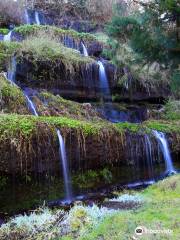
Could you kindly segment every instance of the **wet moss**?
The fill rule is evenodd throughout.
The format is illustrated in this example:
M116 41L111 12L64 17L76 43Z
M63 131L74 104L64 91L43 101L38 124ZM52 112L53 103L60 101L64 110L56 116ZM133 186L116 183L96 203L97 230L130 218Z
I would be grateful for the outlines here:
M27 136L33 132L40 124L44 125L45 124L51 128L56 129L56 128L63 129L74 129L82 131L83 134L88 135L97 135L106 132L119 135L121 133L125 133L127 130L134 133L138 133L140 131L147 132L153 129L160 131L171 133L175 133L180 132L179 126L179 122L166 122L150 121L143 124L124 123L112 124L108 122L104 121L93 121L77 120L72 118L62 117L58 117L50 116L52 117L43 116L39 117L22 115L8 114L10 115L2 114L0 116L0 133L1 137L5 132L6 136L8 133L15 134L21 132L25 136Z

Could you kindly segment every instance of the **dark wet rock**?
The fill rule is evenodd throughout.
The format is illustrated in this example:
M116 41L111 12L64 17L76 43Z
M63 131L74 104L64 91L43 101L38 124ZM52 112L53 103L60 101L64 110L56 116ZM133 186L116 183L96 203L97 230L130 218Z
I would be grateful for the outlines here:
M88 52L90 56L92 56L99 57L101 54L103 50L103 45L100 43L96 41L91 42L93 43L88 44Z
M74 29L75 31L82 32L90 33L91 32L95 32L97 29L98 25L95 24L90 21L69 21L69 24L68 29ZM65 26L61 25L62 28L65 28Z

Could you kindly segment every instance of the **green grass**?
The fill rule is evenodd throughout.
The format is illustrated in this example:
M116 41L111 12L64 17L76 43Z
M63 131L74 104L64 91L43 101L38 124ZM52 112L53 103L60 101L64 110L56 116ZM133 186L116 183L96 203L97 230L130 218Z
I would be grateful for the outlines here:
M65 47L61 44L55 39L51 36L47 36L46 34L42 34L37 36L32 36L28 38L21 43L21 47L18 49L17 53L17 57L22 58L20 57L32 58L33 56L34 61L51 61L52 65L54 63L52 62L59 60L64 63L64 64L70 68L71 68L72 64L77 64L77 65L89 63L94 63L95 61L89 57L83 57L80 53L75 50L68 48Z
M150 239L162 240L169 239L178 240L180 236L180 228L179 220L180 210L179 206L180 202L180 174L166 179L144 190L141 194L145 201L144 205L138 210L124 211L120 211L113 215L104 219L104 221L97 226L93 227L92 231L86 232L86 236L81 236L76 239L83 240L92 240L97 239L112 240L116 240L123 239L121 240L133 239L133 236L135 236L139 239L149 240ZM161 234L143 235L140 239L134 233L137 226L143 226L148 229L159 230L165 229L169 229L173 231L172 235Z
M54 26L50 26L34 25L21 25L23 26L16 27L14 30L14 31L23 35L23 36L27 36L31 34L34 34L41 31L51 32L52 33L56 35L54 36L69 36L74 38L75 39L80 40L82 39L87 41L91 41L96 40L96 37L94 35L87 33L80 33L73 30L65 30Z

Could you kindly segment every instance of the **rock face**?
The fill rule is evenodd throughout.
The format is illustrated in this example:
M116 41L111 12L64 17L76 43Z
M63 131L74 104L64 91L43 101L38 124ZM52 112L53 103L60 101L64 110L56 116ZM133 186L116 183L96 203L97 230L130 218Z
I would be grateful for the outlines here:
M61 94L62 97L69 99L89 101L92 100L99 100L101 96L100 82L99 77L99 67L95 61L91 64L86 63L79 65L72 65L71 68L67 68L67 67L63 62L59 61L54 62L40 61L36 62L32 59L21 58L17 67L16 79L19 84L23 86L41 89L46 89L56 94ZM170 95L170 90L168 85L161 85L158 87L150 86L148 87L144 85L139 81L133 78L132 80L119 85L119 78L121 78L125 75L121 69L116 69L118 68L104 60L104 64L110 87L111 92L115 97L115 101L141 101L145 100L160 103Z
M150 163L148 159L146 141L145 139L146 135L139 133L133 133L129 131L125 131L121 133L110 127L109 129L102 128L99 133L86 134L81 128L73 129L69 127L60 128L64 137L66 145L66 150L71 171L76 172L90 170L96 170L105 166L110 167L112 166L121 168L124 166L132 166L140 169L144 167L147 171ZM59 166L60 157L59 154L59 145L55 127L40 120L37 123L31 134L27 137L20 131L14 132L12 136L7 136L0 139L0 172L11 174L19 174L23 175L28 174L43 174L58 175L61 170ZM162 154L159 150L156 140L150 136L153 163L152 161L153 167L157 164L164 162ZM173 140L173 144L177 143L176 148L180 149L179 143L176 140L177 135L170 135L169 139ZM29 122L28 117L27 120L19 120L19 126L23 126L22 121Z
M70 64L70 67L66 65L62 62L58 60L54 62L36 62L30 61L24 58L25 59L21 59L21 63L17 64L16 79L18 85L40 89L45 89L56 94L60 94L63 97L73 99L84 99L88 100L93 99L98 99L99 78L98 65L95 63L88 63L90 64L85 63L80 65L76 65Z

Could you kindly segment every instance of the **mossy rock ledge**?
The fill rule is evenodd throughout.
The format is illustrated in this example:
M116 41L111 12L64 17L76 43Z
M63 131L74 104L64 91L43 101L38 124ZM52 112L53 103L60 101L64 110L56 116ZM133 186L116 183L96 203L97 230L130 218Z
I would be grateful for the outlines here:
M143 160L146 152L144 141L145 134L150 130L151 126L155 127L155 123L148 125L149 123L142 125L126 123L117 124L113 124L105 122L76 120L63 117L40 117L17 115L8 115L0 114L0 172L11 174L16 173L20 174L43 173L59 174L60 170L59 165L59 144L56 130L59 129L64 138L71 171L76 172L91 169L97 169L106 166L116 166L120 167L130 165L136 165L137 161L143 165L145 160ZM161 127L165 127L169 132L168 137L173 152L177 157L180 149L179 139L180 133L175 131L175 122L172 126L164 123ZM154 155L158 157L158 152L157 143L152 135L151 137L152 141ZM154 161L157 163L163 161L163 157L159 158L155 157ZM157 126L160 128L160 124Z
M80 33L71 29L72 30L67 30L59 28L54 26L42 25L22 25L20 26L15 28L12 33L12 40L15 41L21 41L25 39L29 36L35 34L39 34L42 32L44 32L51 35L53 34L56 39L60 42L67 47L82 51L83 51L83 48L82 43L86 46L89 55L92 56L98 56L102 53L103 49L103 45L104 43L98 41L96 37L92 34L82 32Z

